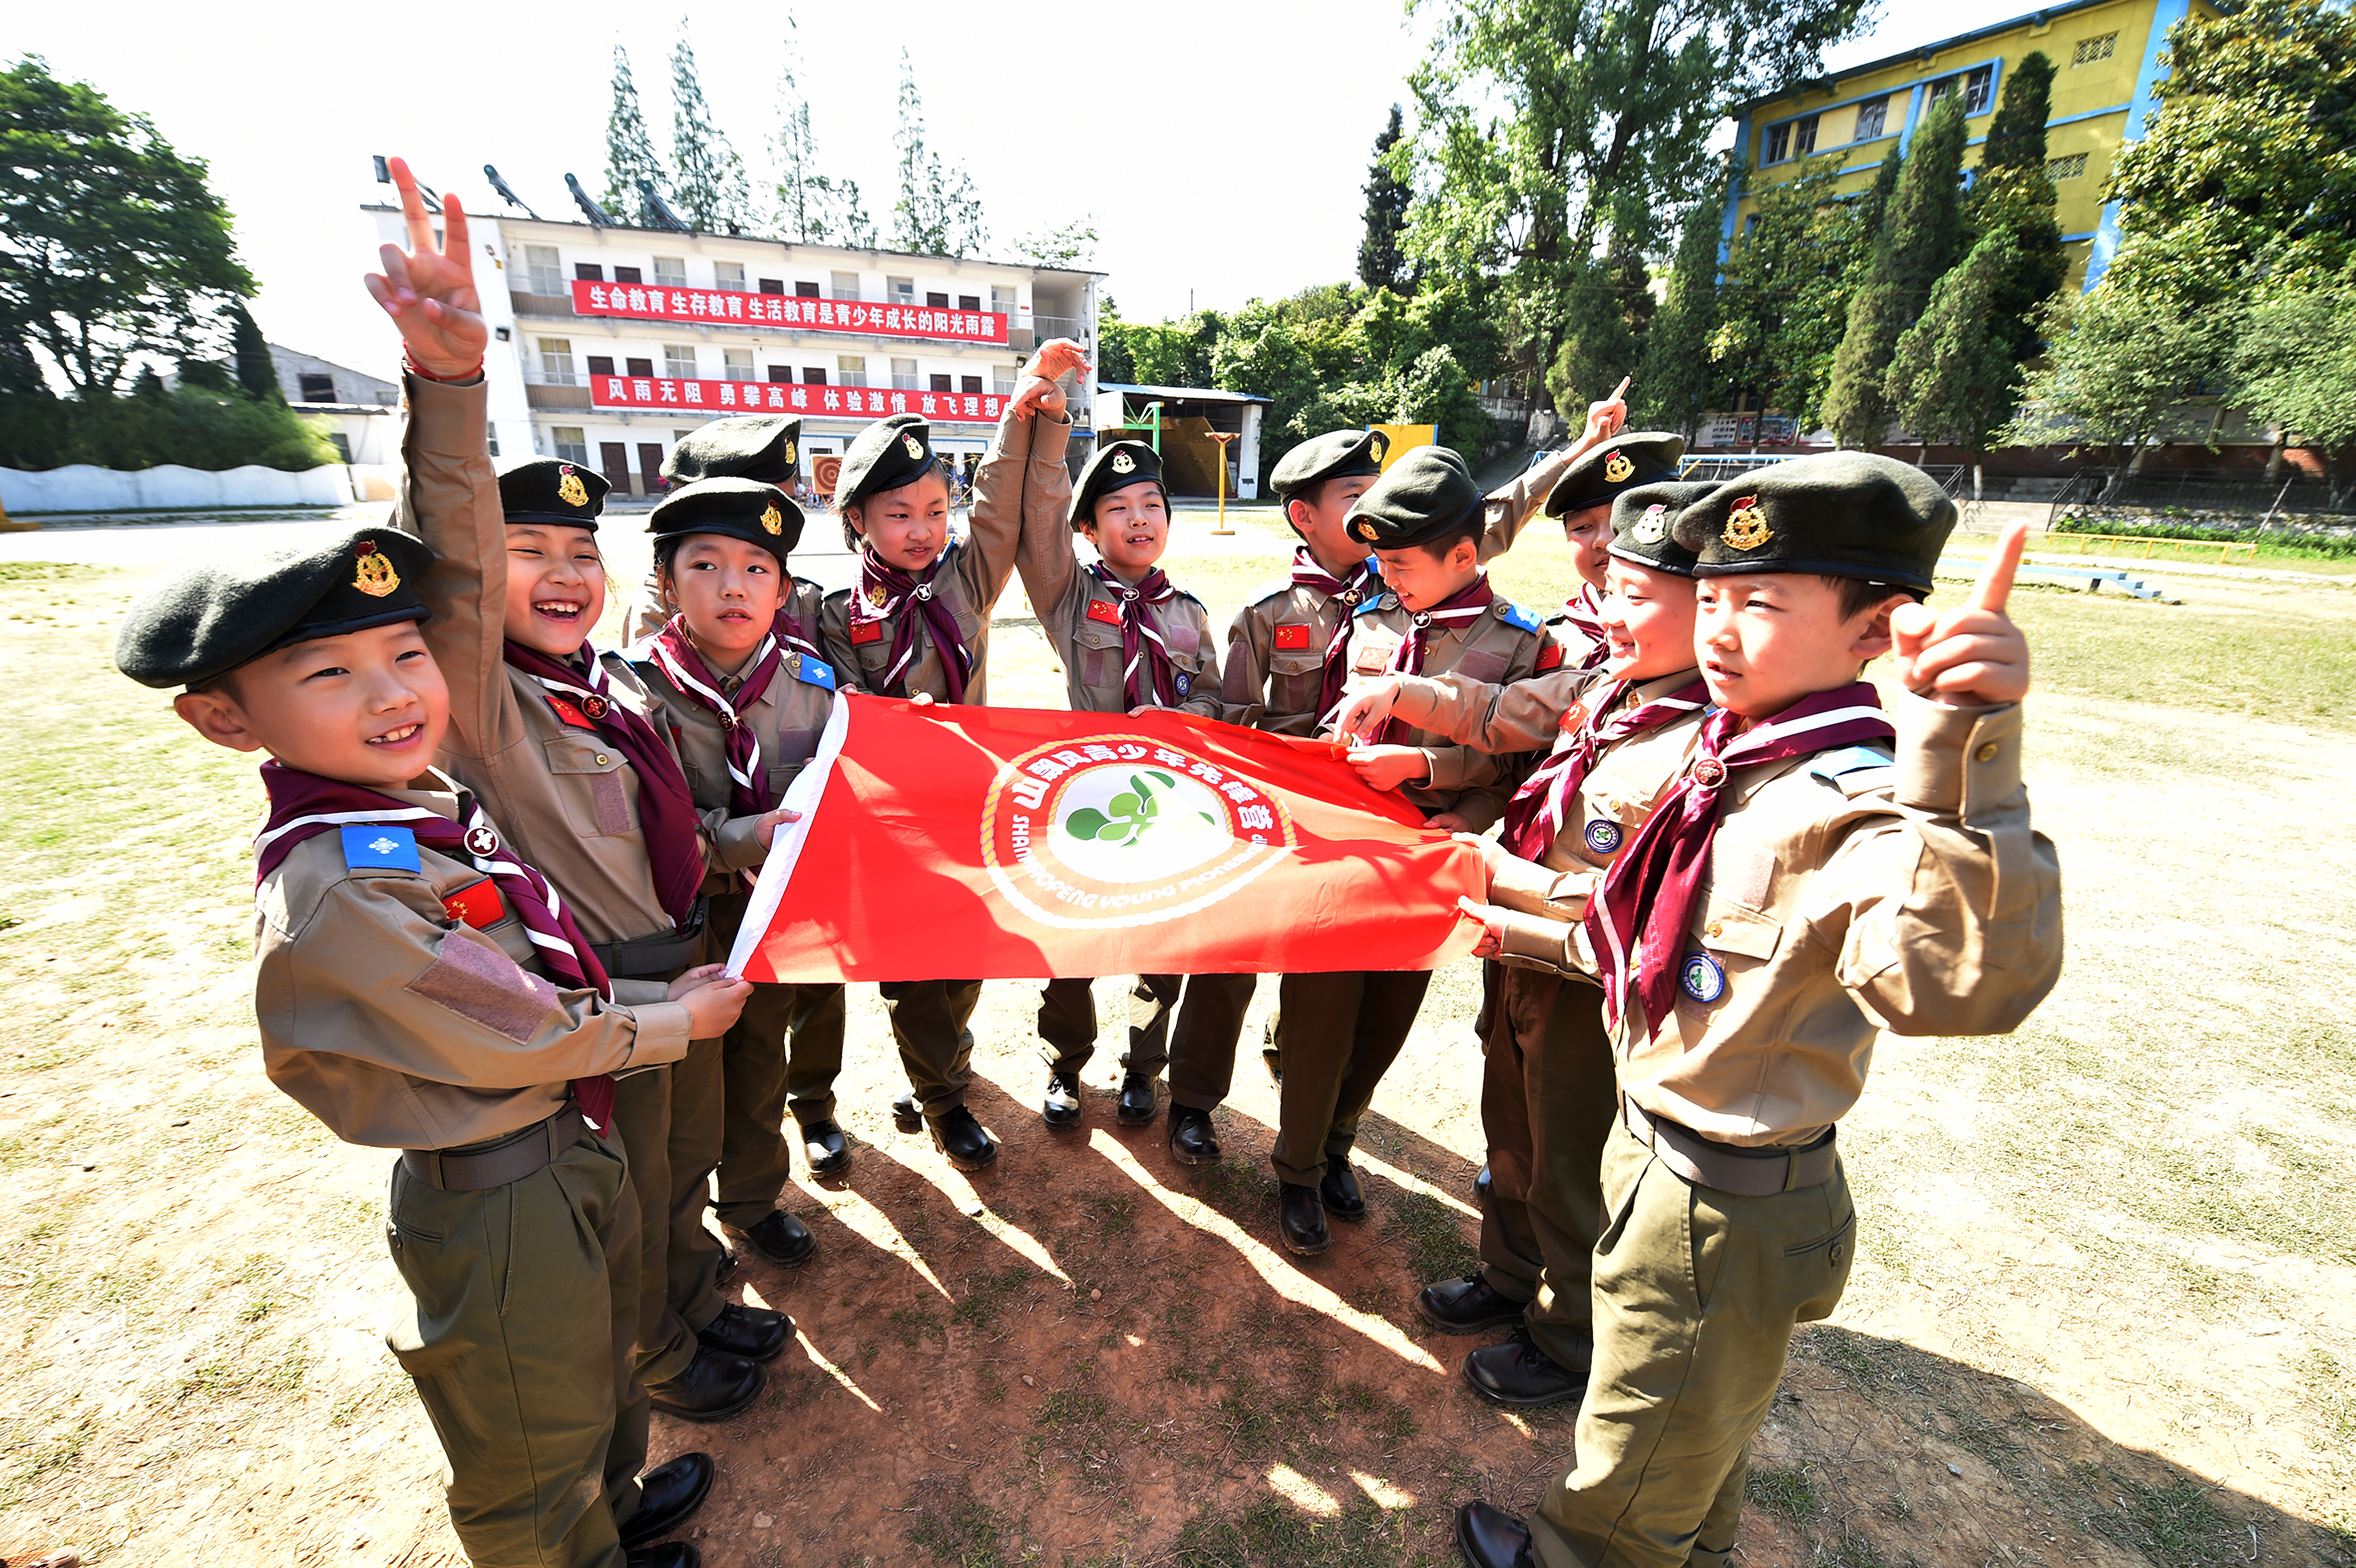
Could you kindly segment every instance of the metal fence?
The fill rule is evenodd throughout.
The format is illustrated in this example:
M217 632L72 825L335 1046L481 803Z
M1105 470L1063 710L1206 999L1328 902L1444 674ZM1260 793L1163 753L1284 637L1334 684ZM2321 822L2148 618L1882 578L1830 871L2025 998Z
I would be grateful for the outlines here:
M2148 474L2090 467L2075 474L2050 505L2048 527L2065 516L2140 524L2178 520L2190 526L2255 527L2281 515L2356 517L2356 486L2335 495L2333 485L2296 471L2270 482L2256 475L2200 470Z

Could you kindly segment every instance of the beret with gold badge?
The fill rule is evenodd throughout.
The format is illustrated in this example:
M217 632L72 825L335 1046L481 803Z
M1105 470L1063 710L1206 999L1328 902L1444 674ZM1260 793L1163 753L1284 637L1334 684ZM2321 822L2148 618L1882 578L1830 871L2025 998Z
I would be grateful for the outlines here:
M727 416L712 420L680 438L661 467L663 477L681 485L722 477L750 479L787 489L799 475L800 416L764 413L752 416Z
M1150 482L1160 489L1166 506L1168 498L1160 457L1149 444L1129 439L1106 444L1087 463L1073 492L1066 516L1075 532L1093 522L1093 506L1101 498L1132 485Z
M1276 464L1270 475L1270 489L1287 501L1311 487L1331 479L1379 475L1389 446L1388 436L1378 430L1343 430L1326 433L1293 447Z
M1653 569L1687 577L1693 576L1695 553L1677 542L1673 528L1685 507L1710 495L1718 487L1712 482L1668 481L1623 490L1614 501L1612 523L1615 538L1608 551L1611 556Z
M1670 432L1622 432L1586 452L1563 473L1547 496L1544 510L1547 516L1560 519L1572 512L1613 502L1623 490L1676 478L1685 449L1684 439Z
M798 544L805 523L804 515L794 501L773 485L745 478L721 477L691 482L672 491L652 510L647 530L660 547L663 541L704 533L734 538L770 551L782 562Z
M850 444L840 468L833 500L838 511L861 503L871 496L896 489L917 481L934 463L929 423L919 414L896 414L866 426Z
M610 482L585 466L558 459L536 459L519 464L500 475L498 483L503 512L507 523L553 522L595 531Z
M1799 573L1858 579L1926 592L1932 588L1934 568L1959 515L1955 504L1937 483L1915 466L1868 452L1838 451L1800 457L1725 482L1679 514L1672 529L1678 542L1697 552L1696 577L1767 573Z
M1436 540L1481 518L1484 498L1460 454L1445 448L1425 445L1398 458L1354 505L1345 524L1351 539L1374 550L1396 549Z

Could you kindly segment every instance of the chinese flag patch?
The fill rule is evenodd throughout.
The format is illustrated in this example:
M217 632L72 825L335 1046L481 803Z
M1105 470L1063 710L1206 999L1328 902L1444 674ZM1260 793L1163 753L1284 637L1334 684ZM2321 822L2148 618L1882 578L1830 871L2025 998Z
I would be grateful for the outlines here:
M443 902L446 913L450 918L478 930L487 928L499 922L505 915L504 904L492 880L485 879L449 895Z
M1087 619L1118 626L1122 620L1117 606L1105 600L1091 599L1086 608Z
M552 694L548 699L552 708L563 722L574 727L594 730L596 725L580 707L564 697Z
M854 619L849 622L848 632L849 640L856 645L880 641L883 636L883 622L879 620L866 620Z
M1310 626L1305 623L1277 624L1274 630L1274 647L1279 650L1307 650L1310 645Z
M1534 666L1536 672L1545 672L1558 668L1563 662L1563 651L1560 645L1550 639L1542 644Z

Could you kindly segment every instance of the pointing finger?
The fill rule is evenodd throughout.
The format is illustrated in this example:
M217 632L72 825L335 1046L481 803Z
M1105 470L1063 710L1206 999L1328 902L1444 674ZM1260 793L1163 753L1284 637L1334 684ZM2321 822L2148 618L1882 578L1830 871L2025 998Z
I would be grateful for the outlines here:
M1623 400L1632 383L1633 377L1632 373L1626 376L1606 402L1617 402Z
M1997 547L1974 588L1970 600L1972 607L2001 613L2004 608L2025 549L2027 528L2025 523L2016 522L2007 527L1998 540Z

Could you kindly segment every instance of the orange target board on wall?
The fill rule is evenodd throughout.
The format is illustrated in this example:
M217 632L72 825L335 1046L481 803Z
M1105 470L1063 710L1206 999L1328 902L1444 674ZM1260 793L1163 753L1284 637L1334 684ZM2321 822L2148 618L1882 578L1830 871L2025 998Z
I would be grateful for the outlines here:
M835 490L843 460L840 455L830 453L817 455L812 461L811 468L812 483L818 494L831 497Z

